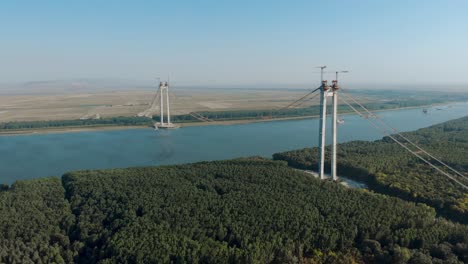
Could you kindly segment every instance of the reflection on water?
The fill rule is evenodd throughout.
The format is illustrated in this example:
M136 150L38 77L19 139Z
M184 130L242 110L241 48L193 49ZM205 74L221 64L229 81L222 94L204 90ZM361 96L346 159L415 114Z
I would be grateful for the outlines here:
M249 124L189 127L172 130L137 129L53 134L43 134L8 136L0 136L0 183L11 183L18 179L23 179L48 176L59 176L68 171L74 170L175 164L211 160L227 159L257 155L268 157L277 152L316 146L318 142L318 120L314 119L300 120L276 121ZM435 107L429 107L427 115L423 113L422 108L379 112L379 116L392 126L402 131L409 131L468 115L468 103L457 103L438 111ZM355 115L340 115L346 122L339 126L338 141L343 142L354 140L376 140L383 136L365 120Z

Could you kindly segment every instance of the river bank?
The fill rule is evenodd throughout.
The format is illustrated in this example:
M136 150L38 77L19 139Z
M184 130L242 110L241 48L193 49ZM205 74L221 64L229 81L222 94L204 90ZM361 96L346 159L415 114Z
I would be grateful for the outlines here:
M61 133L8 135L0 136L0 165L2 171L0 182L9 184L17 180L49 176L58 176L70 171L89 169L121 168L126 167L168 165L254 156L269 157L274 153L316 146L318 142L318 123L316 119L302 119L266 122L255 122L239 125L192 126L181 129L155 131L151 128L119 129L115 127L106 127L107 131L91 131L76 133ZM381 118L401 132L410 131L465 116L468 111L468 103L455 104L438 111L436 107L428 108L428 114L424 114L421 109L405 109L398 111L387 111L378 113ZM371 126L367 120L356 115L349 114L339 116L345 120L345 124L340 126L338 137L338 143L360 140L373 141L382 138L382 133Z
M122 130L133 129L152 128L147 125L135 125L131 126L115 125L94 125L92 126L83 126L53 127L11 130L0 130L0 136L5 135L22 135L41 134L64 133L70 133L94 131ZM225 125L231 125L278 121L298 120L318 118L320 115L308 115L306 116L298 116L263 119L248 119L228 120L205 122L197 122L177 123L181 128L186 127L202 126ZM381 112L402 110L409 109L418 109L439 106L458 104L456 103L441 103L439 104L431 104L419 106L415 106L401 107L390 109L373 110L370 112ZM340 115L345 115L354 114L353 110L346 112L341 112ZM467 103L465 102L457 102L460 103Z

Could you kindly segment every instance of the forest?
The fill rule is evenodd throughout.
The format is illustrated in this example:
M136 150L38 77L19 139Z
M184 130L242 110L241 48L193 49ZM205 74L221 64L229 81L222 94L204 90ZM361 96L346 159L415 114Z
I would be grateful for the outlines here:
M412 155L400 146L395 143L387 136L382 139L373 142L363 141L354 141L338 145L338 174L366 183L373 191L398 197L410 201L425 203L437 209L439 214L452 220L468 224L468 195L465 189L440 173L431 168ZM467 186L468 156L468 116L403 134L407 138L419 145L424 149L457 170L465 172L465 178L457 177L459 181L464 182ZM274 154L273 159L287 161L290 166L302 169L317 169L318 157L318 149L305 149ZM330 157L326 156L326 169L330 168ZM402 140L401 136L395 135L398 139ZM455 176L453 172L447 171ZM331 153L328 148L327 153Z
M60 178L48 178L19 181L10 186L3 185L0 192L0 263L244 263L468 263L468 226L451 222L437 216L434 209L424 204L407 202L397 198L364 190L350 189L332 182L318 180L309 174L287 166L287 162L254 157L233 160L206 162L183 165L69 172Z
M0 189L0 263L73 263L73 246L70 241L68 233L75 223L75 218L70 209L69 203L65 198L65 193L60 179L55 177L36 179L17 182L11 186L3 185Z

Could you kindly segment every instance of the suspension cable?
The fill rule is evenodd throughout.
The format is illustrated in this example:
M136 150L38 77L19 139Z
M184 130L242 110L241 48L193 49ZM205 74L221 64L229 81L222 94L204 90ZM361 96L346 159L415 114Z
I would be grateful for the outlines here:
M425 150L409 139L403 135L396 129L385 122L378 116L370 111L353 97L350 95L346 93L344 93L344 95L351 99L363 109L370 115L378 120L384 125L391 129L391 130L409 143L413 146L441 164L458 175L464 178L468 178L467 177L452 167L442 161Z
M310 92L298 99L294 101L286 106L279 109L277 110L283 110L289 108L293 106L297 103L301 104L303 103L299 101L305 100L305 98L312 94L321 88L321 86L317 88Z
M304 100L300 102L296 105L293 107L297 107L302 105L308 101L310 102L311 101L315 98L321 94L319 93L316 94L310 98L306 100Z
M402 147L406 149L409 152L417 157L421 160L435 169L442 174L451 179L455 182L459 184L461 186L466 189L468 189L468 186L467 186L451 175L444 171L439 168L427 160L417 153L413 151L394 137L384 128L378 126L375 122L370 119L365 119L367 120L377 129L382 131L387 136ZM341 100L353 110L360 116L363 116L361 112L360 112L351 105L345 99L341 98Z
M150 105L150 109L154 107L156 103L156 101L159 97L160 92L159 87L156 93L153 97Z
M214 120L208 118L196 112L191 112L188 114L195 118L201 121L206 122L214 122Z

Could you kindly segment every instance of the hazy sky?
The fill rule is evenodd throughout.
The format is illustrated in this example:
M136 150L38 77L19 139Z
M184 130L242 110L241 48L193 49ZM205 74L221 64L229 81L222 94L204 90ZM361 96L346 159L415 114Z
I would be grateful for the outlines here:
M319 82L316 66L326 64L331 69L344 69L352 71L342 80L351 83L391 84L396 83L438 83L457 84L468 83L468 1L443 0L383 1L324 1L253 1L206 1L202 0L182 1L40 1L2 0L0 6L0 82L22 82L36 80L87 78L119 78L145 80L168 75L182 84L257 84L280 83L289 84Z

